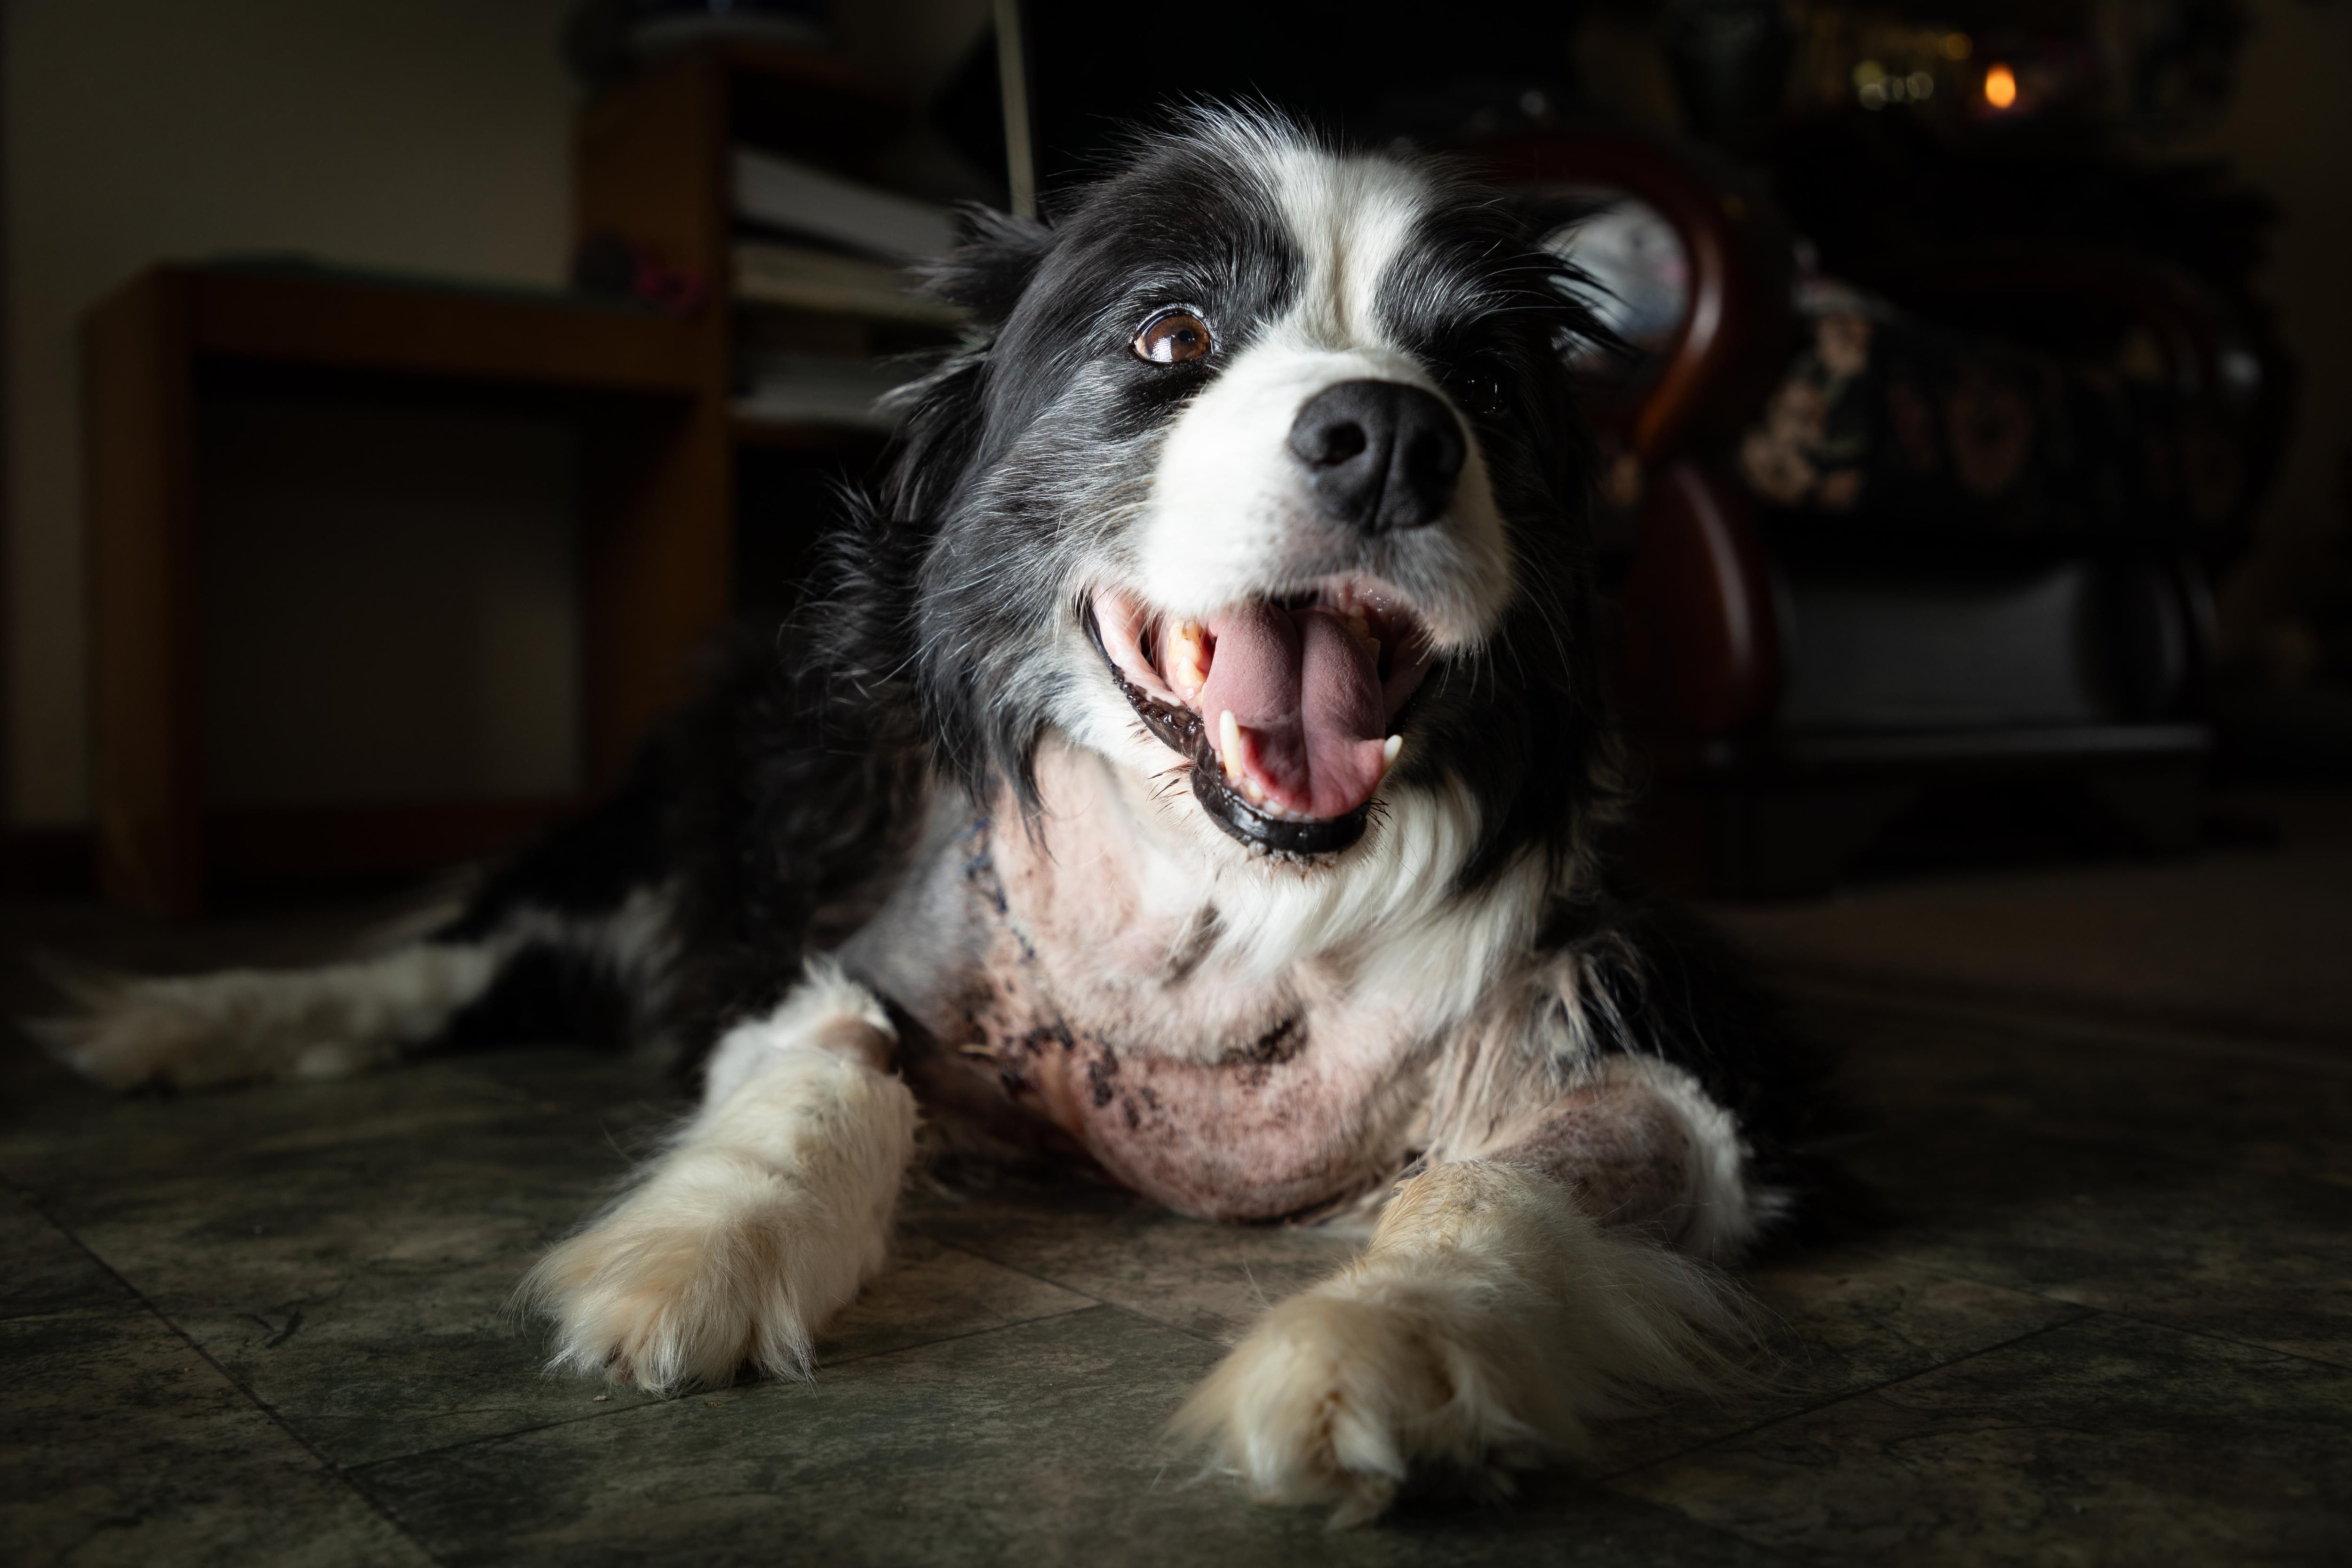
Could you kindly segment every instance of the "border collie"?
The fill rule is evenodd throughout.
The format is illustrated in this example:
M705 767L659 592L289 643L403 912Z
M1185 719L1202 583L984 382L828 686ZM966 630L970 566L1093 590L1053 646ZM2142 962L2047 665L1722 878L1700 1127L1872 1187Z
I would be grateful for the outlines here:
M557 1364L665 1392L763 1371L805 1376L814 1340L883 1263L900 1185L921 1159L1067 1159L1185 1213L1221 1220L1374 1221L1358 1259L1268 1313L1175 1417L1177 1429L1258 1496L1370 1516L1417 1475L1484 1477L1591 1442L1588 1425L1644 1394L1731 1375L1745 1310L1721 1273L1789 1204L1778 1164L1801 1096L1773 1033L1704 941L1613 889L1600 852L1621 795L1596 679L1582 447L1564 353L1599 333L1566 267L1512 202L1436 161L1343 153L1268 113L1201 110L1154 137L1048 226L982 213L929 285L982 325L904 396L904 434L879 496L856 507L782 634L740 647L610 802L493 874L451 926L390 956L310 972L119 982L58 1032L74 1064L110 1086L337 1075L450 1044L520 1037L534 1003L667 1043L701 1069L701 1107L610 1208L541 1259L521 1289L555 1324Z

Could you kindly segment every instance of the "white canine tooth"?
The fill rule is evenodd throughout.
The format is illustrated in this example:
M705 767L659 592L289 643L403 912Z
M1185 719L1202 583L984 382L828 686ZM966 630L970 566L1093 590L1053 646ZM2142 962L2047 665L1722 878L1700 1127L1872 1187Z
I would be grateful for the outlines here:
M1381 776L1383 780L1394 764L1402 750L1402 734L1391 734L1384 742L1382 751Z

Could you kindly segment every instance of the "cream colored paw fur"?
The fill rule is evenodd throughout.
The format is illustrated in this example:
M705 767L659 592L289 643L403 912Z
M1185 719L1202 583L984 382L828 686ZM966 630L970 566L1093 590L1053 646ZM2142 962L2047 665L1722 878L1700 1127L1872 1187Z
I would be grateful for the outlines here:
M868 994L835 978L836 1005L814 1005L805 989L770 1020L733 1031L711 1061L712 1100L634 1190L588 1229L553 1249L522 1283L520 1300L557 1321L553 1366L605 1376L659 1393L729 1382L745 1362L774 1375L806 1376L815 1334L883 1264L897 1195L915 1147L916 1105L904 1082L872 1065L888 1057L887 1024Z
M1706 1387L1738 1375L1733 1352L1749 1338L1744 1300L1722 1275L1643 1239L1608 1231L1577 1209L1566 1188L1527 1168L1477 1161L1435 1166L1402 1185L1390 1201L1366 1254L1326 1281L1274 1308L1193 1395L1175 1419L1174 1430L1265 1502L1332 1505L1337 1526L1378 1515L1416 1471L1451 1471L1481 1481L1556 1454L1590 1451L1591 1420L1628 1411L1654 1391Z

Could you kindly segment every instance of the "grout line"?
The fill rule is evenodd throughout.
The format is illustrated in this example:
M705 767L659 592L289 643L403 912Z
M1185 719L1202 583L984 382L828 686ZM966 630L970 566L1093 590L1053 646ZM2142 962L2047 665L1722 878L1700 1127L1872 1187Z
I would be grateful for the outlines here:
M612 1411L591 1411L394 1454L384 1454L350 1467L349 1473L353 1475L415 1459L434 1457L485 1444L551 1431L588 1421L622 1416L644 1410L676 1408L689 1399L732 1392L732 1385L727 1389L696 1391L667 1398L649 1397L637 1404L618 1405ZM551 1379L561 1374L541 1373L541 1379Z
M1984 1278L1896 1250L1886 1255L1889 1259L1945 1278L2078 1309L2081 1315L2064 1321L2082 1321L2084 1314L2101 1316L2276 1355L2339 1372L2352 1372L2352 1363L2288 1350L2213 1329L2193 1327L2143 1316L2122 1309L2089 1305L2053 1294L2049 1289Z
M2215 1330L2193 1328L2147 1318L2127 1311L2105 1308L2092 1309L2101 1315L2132 1322L2137 1325L2245 1349L2339 1373L2352 1373L2352 1364L2327 1359L2223 1333Z
M945 1240L927 1231L918 1232L937 1245L962 1252L981 1260L1080 1296L1101 1306L1113 1308L1165 1329L1217 1347L1222 1351L1233 1348L1211 1336L1180 1324L1171 1322L1125 1303L1112 1300L1039 1272L990 1255L964 1243Z
M2252 1351L2340 1373L2352 1371L2344 1364L2211 1331L2190 1328L2140 1317L2129 1312L2070 1301L2041 1291L1906 1260L1928 1272L2073 1308L2074 1313L2022 1333L1874 1384L1846 1391L1666 1454L1656 1456L1626 1468L1600 1474L1595 1479L1612 1488L1622 1478L1845 1403L1881 1390L1916 1380L2040 1336L2101 1319L2121 1321Z
M954 1250L1007 1270L1076 1295L1102 1306L1116 1306L1119 1305L1092 1292L1055 1279L1031 1268L996 1258L964 1242L946 1240L926 1229L918 1229L914 1232L936 1245Z
M37 1214L56 1228L97 1266L123 1287L143 1310L185 1344L193 1354L208 1365L234 1390L312 1457L331 1479L340 1483L428 1561L439 1564L446 1560L425 1544L380 1499L359 1482L353 1471L332 1461L277 1409L221 1363L212 1353L77 1235L26 1193ZM0 1175L0 1182L21 1193L13 1181Z
M833 1368L914 1352L939 1345L999 1333L1101 1308L1116 1311L1126 1311L1114 1303L1097 1303L1063 1312L1003 1323L818 1363L807 1379L761 1374L722 1388L689 1390L667 1398L649 1398L609 1411L593 1411L400 1453L381 1456L351 1468L352 1473L446 1454L483 1445L553 1430L597 1419L614 1418L651 1410L676 1409L690 1402L769 1388L807 1388L816 1384L817 1374Z
M1813 1403L1754 1422L1749 1426L1706 1438L1689 1447L1595 1477L1614 1490L1614 1483L1623 1478L1788 1422L1931 1374L2103 1314L2097 1309L2077 1306L2076 1313L2011 1337L1859 1387L1844 1390Z

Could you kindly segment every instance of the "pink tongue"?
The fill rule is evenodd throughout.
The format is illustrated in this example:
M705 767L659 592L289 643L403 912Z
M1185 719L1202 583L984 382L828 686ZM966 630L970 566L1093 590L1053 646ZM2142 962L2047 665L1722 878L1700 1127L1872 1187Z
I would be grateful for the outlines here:
M1209 675L1195 704L1217 739L1223 712L1231 710L1242 729L1245 773L1264 790L1269 805L1319 818L1341 816L1368 802L1381 779L1385 712L1375 662L1332 612L1318 608L1287 611L1261 603L1236 606L1212 618L1205 628L1214 638Z

